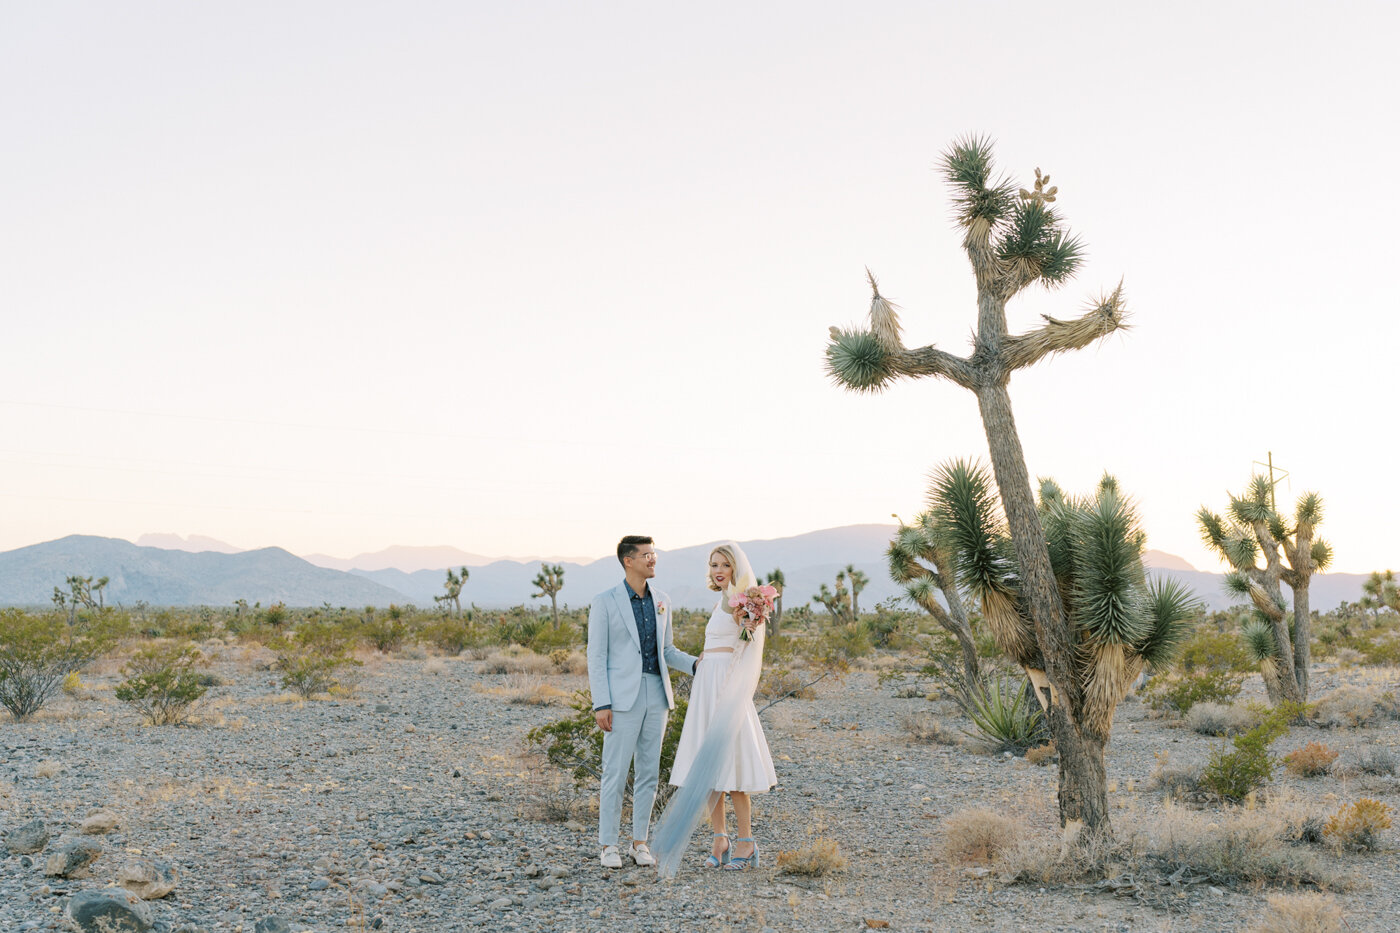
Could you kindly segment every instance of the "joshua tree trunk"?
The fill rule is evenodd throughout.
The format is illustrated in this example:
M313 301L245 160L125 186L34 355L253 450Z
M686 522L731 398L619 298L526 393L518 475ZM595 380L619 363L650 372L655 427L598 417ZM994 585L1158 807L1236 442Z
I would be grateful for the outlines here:
M552 609L552 614L553 622L552 627L554 631L558 631L560 625L557 604L557 596L554 592L550 594Z
M1105 837L1111 834L1103 750L1106 741L1083 732L1081 677L1074 670L1075 647L1052 568L1007 390L1005 383L980 386L977 393L991 459L1022 577L1022 599L1029 609L1054 695L1044 697L1047 719L1059 756L1059 800L1061 821L1068 831L1076 822Z

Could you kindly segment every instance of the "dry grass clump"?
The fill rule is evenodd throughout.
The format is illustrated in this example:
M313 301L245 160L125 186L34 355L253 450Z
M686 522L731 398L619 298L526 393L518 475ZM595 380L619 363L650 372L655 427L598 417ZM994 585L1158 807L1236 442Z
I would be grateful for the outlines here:
M60 761L49 759L41 762L36 766L35 775L37 778L46 779L55 777L63 771L64 767Z
M534 789L522 804L521 815L524 819L540 822L562 823L574 819L586 819L589 814L589 801L580 795L575 786L569 781L557 778Z
M585 653L580 651L561 648L550 652L548 657L556 672L566 674L587 674L587 658Z
M1354 803L1340 808L1329 820L1324 830L1325 836L1339 847L1361 851L1375 849L1380 832L1392 826L1390 815L1392 810L1389 806L1374 799L1362 798Z
M1345 881L1327 868L1316 853L1304 846L1286 844L1289 834L1298 830L1283 814L1263 809L1236 810L1210 815L1189 812L1171 805L1167 810L1132 834L1130 845L1136 859L1153 861L1169 873L1183 868L1190 874L1205 875L1218 885L1313 885L1323 889L1345 887Z
M502 684L493 686L475 685L475 689L479 692L502 697L510 704L540 706L559 705L565 702L570 696L568 692L557 687L540 674L520 673L511 673Z
M1400 719L1400 704L1393 693L1382 691L1379 687L1343 685L1321 696L1313 703L1309 716L1316 725L1329 728L1354 728L1368 725L1384 719Z
M847 866L847 859L840 851L836 841L828 837L817 837L807 846L801 849L780 851L776 860L778 868L782 873L805 876L819 876L842 870Z
M1285 766L1289 772L1302 777L1314 777L1326 774L1339 756L1339 752L1320 742L1309 742L1304 746L1289 753L1284 758Z
M1395 774L1397 769L1396 757L1390 749L1382 746L1371 746L1362 750L1358 755L1352 768L1357 772L1363 774L1387 776Z
M950 727L929 712L917 712L904 715L901 719L901 726L908 737L918 743L955 746L962 744L962 737L959 731Z
M1146 785L1146 789L1163 791L1170 799L1183 799L1202 792L1200 780L1203 768L1201 763L1174 763L1166 752L1160 752L1156 754L1157 764Z
M1025 751L1025 760L1034 765L1042 767L1057 761L1058 753L1054 741Z
M1011 819L986 809L974 809L955 813L944 821L944 851L949 860L956 862L989 862L1021 841L1021 827Z
M1211 702L1201 702L1192 706L1187 713L1185 719L1187 725L1194 731L1204 735L1230 737L1246 732L1258 723L1258 716L1245 706L1238 704L1223 704Z
M1340 933L1344 928L1343 912L1332 896L1314 893L1274 894L1266 898L1267 912L1250 933Z
M506 650L493 652L485 660L481 669L483 673L494 674L526 674L543 675L553 673L555 668L549 658L515 645Z
M442 658L437 657L433 657L426 660L422 668L423 674L436 676L444 674L448 671L448 667L446 663Z
M781 697L803 700L815 699L816 694L814 688L808 683L813 678L805 676L806 672L797 672L781 666L773 666L763 672L757 692L759 696L769 700Z

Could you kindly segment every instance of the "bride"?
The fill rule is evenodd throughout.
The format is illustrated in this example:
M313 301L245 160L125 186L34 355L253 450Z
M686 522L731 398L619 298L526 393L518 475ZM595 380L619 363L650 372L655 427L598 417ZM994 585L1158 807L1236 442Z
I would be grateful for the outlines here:
M681 788L658 829L657 848L670 849L672 874L681 848L701 813L707 810L713 832L712 854L704 863L707 867L741 871L758 864L759 850L752 832L750 794L767 792L778 780L753 700L759 678L765 631L739 609L730 610L728 597L758 584L746 556L735 542L715 546L709 557L708 586L722 595L705 629L704 652L692 684L689 703L669 782ZM738 832L732 844L726 831L725 792L732 801ZM678 821L686 822L678 841ZM746 628L753 640L740 638ZM693 814L672 813L689 808Z

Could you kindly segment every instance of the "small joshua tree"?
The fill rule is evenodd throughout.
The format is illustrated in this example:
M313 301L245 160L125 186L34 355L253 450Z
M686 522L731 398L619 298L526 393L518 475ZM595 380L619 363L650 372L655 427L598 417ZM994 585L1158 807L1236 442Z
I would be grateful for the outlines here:
M869 580L868 576L854 567L854 565L848 565L845 572L850 585L851 610L854 618L859 619L860 614L858 601L859 595L868 584Z
M1297 500L1292 521L1286 521L1274 508L1271 484L1266 476L1255 476L1244 495L1231 495L1227 519L1202 506L1196 514L1204 542L1232 567L1224 582L1232 592L1250 599L1254 607L1254 623L1243 629L1247 645L1259 662L1271 700L1301 703L1307 699L1310 658L1310 583L1313 572L1326 569L1332 558L1331 545L1314 535L1323 515L1322 500L1316 493L1306 493ZM1279 582L1287 583L1293 593L1293 610L1290 622Z
M455 617L461 614L460 594L465 583L469 577L469 571L464 565L460 570L460 574L455 573L450 567L446 572L446 580L444 584L445 594L433 597L435 602L442 604L451 603L451 614Z
M769 636L778 636L782 617L783 601L783 595L785 584L785 577L781 568L776 568L766 575L765 583L775 587L778 592L775 601L775 608L769 623Z
M1373 571L1362 586L1363 594L1357 605L1361 610L1372 612L1373 622L1378 620L1381 609L1389 609L1393 611L1400 611L1400 587L1396 585L1394 572L1389 569L1382 571Z
M564 570L561 565L542 564L541 570L534 579L533 584L538 588L539 592L532 594L532 598L548 597L551 601L553 621L553 629L557 631L559 627L559 617L557 603L557 595L563 586Z
M881 295L873 277L869 327L833 329L826 355L828 370L838 384L857 392L878 392L899 378L933 376L953 382L976 395L1018 573L1014 588L1017 606L1026 619L1055 699L1047 717L1060 757L1060 818L1067 828L1087 827L1091 837L1111 834L1103 759L1104 735L1081 716L1088 700L1076 625L1066 611L1064 589L1056 578L1014 418L1008 386L1012 374L1055 354L1082 348L1126 326L1121 284L1072 321L1046 317L1040 327L1018 336L1007 332L1007 302L1034 285L1054 287L1068 282L1082 262L1082 243L1065 231L1053 203L1057 192L1039 172L1033 192L1019 188L1006 177L995 178L991 144L985 139L963 139L945 153L941 166L954 192L956 222L964 231L962 245L972 266L977 288L977 324L971 353L963 358L930 345L916 350L904 347L895 308Z
M851 609L851 596L846 584L847 580L846 571L842 570L836 573L834 590L828 587L826 583L821 583L819 592L811 598L823 606L830 614L834 623L841 624L857 621Z
M954 550L950 541L941 533L934 513L930 511L916 516L912 524L906 525L902 522L898 532L887 548L887 556L891 577L905 588L906 595L917 605L930 614L939 625L956 639L962 652L965 678L969 684L981 683L980 666L965 605L957 584L958 572ZM942 593L947 606L946 610L937 598L936 592Z

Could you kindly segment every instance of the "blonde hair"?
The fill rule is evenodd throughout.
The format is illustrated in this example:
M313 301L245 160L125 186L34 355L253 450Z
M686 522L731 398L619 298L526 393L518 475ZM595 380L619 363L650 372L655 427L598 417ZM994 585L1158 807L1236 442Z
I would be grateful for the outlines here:
M731 574L730 586L735 586L739 563L733 550L727 545L720 545L711 550L709 557L713 558L716 553L724 557L730 564ZM723 588L716 584L712 574L709 569L707 559L707 585L710 590L721 592Z

